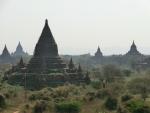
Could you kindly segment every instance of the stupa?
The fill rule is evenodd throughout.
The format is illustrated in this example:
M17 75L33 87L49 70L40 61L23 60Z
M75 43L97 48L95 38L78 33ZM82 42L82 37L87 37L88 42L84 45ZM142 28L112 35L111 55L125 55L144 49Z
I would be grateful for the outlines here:
M142 55L137 49L136 44L135 46L134 40L130 48L130 49L126 54L127 56L131 55L130 56L138 55Z
M24 52L23 48L20 42L19 42L15 52L11 54L14 56L19 56L19 57L23 56L27 56L28 54Z
M97 51L95 54L95 58L102 58L103 56L102 52L101 51L99 45Z
M5 73L4 79L5 78L7 78L9 84L15 84L24 85L25 75L26 75L27 82L26 84L28 89L39 89L46 86L61 85L67 82L68 83L78 84L81 83L89 83L90 81L90 79L87 72L86 74L81 67L81 65L79 65L78 70L75 66L71 58L70 62L67 66L66 64L59 55L57 45L49 27L48 22L48 20L45 21L45 25L44 27L40 37L35 47L34 53L33 56L27 65L25 65L22 58L21 58L19 63L15 66L12 67L12 69Z
M0 57L0 62L3 63L12 63L13 59L8 50L6 44L5 46L2 53Z
M52 34L48 24L48 20L46 20L45 23L45 25L42 32L37 44L36 45L33 57L31 59L27 67L28 72L33 73L50 73L56 71L64 71L65 67L66 69L66 64L63 62L58 53L58 50L57 45Z

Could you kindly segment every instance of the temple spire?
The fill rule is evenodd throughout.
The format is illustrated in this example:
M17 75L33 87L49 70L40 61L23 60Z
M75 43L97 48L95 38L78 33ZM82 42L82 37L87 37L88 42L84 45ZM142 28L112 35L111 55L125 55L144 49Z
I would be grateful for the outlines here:
M45 22L45 24L48 24L48 19L46 19Z
M22 46L20 40L16 48L16 51L11 55L15 56L19 56L19 57L23 56L27 56L28 54L25 53Z
M95 57L100 58L103 56L103 55L99 46L98 47L96 54L95 52Z
M126 55L142 55L137 49L134 39L132 43L132 44L130 48L130 49Z
M6 43L2 53L1 57L11 57L11 56L7 48Z
M71 57L69 64L68 65L69 69L74 69L75 67L72 59Z
M45 23L45 24L41 34L35 48L33 57L32 57L27 66L27 68L30 72L39 73L39 72L42 73L46 73L53 72L49 70L57 69L61 71L65 69L66 68L66 64L63 61L59 56L58 52L57 43L56 43L49 26L48 24L48 20L46 18Z
M48 20L46 18L45 23L45 25L43 29L40 37L37 44L36 45L34 53L34 56L38 56L42 57L40 56L47 57L53 57L58 56L58 50L57 45L52 34L48 24Z
M23 68L24 66L24 62L22 57L22 55L18 64L20 68Z
M77 71L79 73L83 72L82 71L81 65L79 64Z

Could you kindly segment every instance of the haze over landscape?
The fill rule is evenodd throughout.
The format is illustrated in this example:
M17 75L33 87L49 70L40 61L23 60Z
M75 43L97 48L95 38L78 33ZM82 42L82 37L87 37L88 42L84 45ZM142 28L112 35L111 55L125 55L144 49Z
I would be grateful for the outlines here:
M41 33L41 31L44 25L44 21L47 17L50 27L57 43L60 54L80 54L89 53L93 54L96 50L99 44L104 55L113 54L122 54L126 53L129 49L132 42L134 39L139 51L145 54L150 54L150 47L149 43L150 31L150 0L107 0L103 1L97 0L51 0L16 0L0 0L0 52L6 43L9 49L12 53L20 40L25 50L32 54L36 43Z

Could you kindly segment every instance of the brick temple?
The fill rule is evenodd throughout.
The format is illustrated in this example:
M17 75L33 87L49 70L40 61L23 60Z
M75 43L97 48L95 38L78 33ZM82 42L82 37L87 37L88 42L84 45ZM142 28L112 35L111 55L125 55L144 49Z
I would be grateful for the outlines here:
M69 64L66 64L60 56L59 56L57 44L53 36L49 26L48 23L48 19L47 21L46 19L45 24L40 37L35 47L34 53L28 64L26 64L24 63L22 58L21 58L19 63L15 66L11 67L13 68L7 72L6 71L5 77L8 81L9 83L14 84L18 84L23 85L24 83L24 77L26 77L22 75L26 75L28 81L27 82L29 85L29 87L33 87L33 89L35 85L37 87L48 86L56 84L72 83L76 84L83 83L89 83L90 81L90 79L88 75L88 72L85 72L82 68L80 64L79 63L77 69L71 57ZM32 82L32 86L31 84Z

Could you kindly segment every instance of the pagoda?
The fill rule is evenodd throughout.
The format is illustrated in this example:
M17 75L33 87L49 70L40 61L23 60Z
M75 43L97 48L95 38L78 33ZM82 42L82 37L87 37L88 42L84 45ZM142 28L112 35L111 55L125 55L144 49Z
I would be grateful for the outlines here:
M0 57L0 62L3 63L12 63L12 57L9 52L6 45L5 46L2 53Z
M15 56L19 56L19 57L23 56L27 56L28 54L24 52L23 48L20 42L19 42L15 52L11 55Z
M95 58L102 58L103 56L102 52L101 51L99 45L97 51L95 54Z
M137 49L136 44L135 46L134 40L130 48L130 50L125 54L128 56L136 56L134 55L138 56L136 55L142 55Z
M34 51L34 55L33 56L29 62L28 67L27 65L28 72L33 73L40 73L38 72L45 73L50 73L56 71L64 71L65 67L66 69L66 64L63 62L58 53L58 50L57 45L53 36L50 29L48 24L48 20L46 20L45 23L45 25L42 32L40 37L37 43Z
M68 83L78 84L83 83L89 83L90 79L87 73L85 73L81 67L81 65L79 65L78 70L75 66L73 62L72 57L68 65L65 63L59 55L58 52L58 48L54 38L52 34L48 24L48 20L46 20L45 23L45 25L43 29L40 37L35 47L34 53L33 56L27 65L25 64L24 63L22 57L17 65L12 67L12 69L5 73L4 79L5 77L8 82L9 83L13 85L19 84L20 85L24 85L24 79L25 79L23 75L26 75L27 79L28 80L26 84L28 89L38 89L42 88L46 86L61 85L67 82Z

